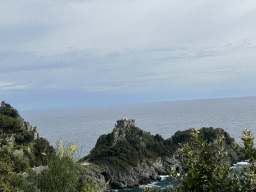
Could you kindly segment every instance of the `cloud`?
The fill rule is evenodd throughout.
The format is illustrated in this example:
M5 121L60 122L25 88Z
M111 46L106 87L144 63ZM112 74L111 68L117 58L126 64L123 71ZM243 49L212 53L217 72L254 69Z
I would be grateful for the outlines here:
M0 82L0 87L4 86L8 86L16 84L14 83L4 82Z
M232 1L208 2L201 0L195 2L163 0L159 1L133 0L129 1L125 0L73 1L66 0L60 1L52 1L30 0L23 3L17 0L4 2L4 6L0 7L1 26L0 35L0 59L1 71L0 82L16 82L12 84L0 84L1 89L21 89L30 88L36 90L56 90L60 89L75 90L81 90L90 92L137 93L145 91L174 90L183 88L196 90L201 88L210 89L209 83L219 88L237 83L240 87L245 84L245 77L252 80L255 74L255 63L256 41L255 34L256 28L254 19L256 15L255 2L250 1L236 2Z
M27 84L15 84L9 83L11 84L4 85L0 85L0 91L1 89L4 90L11 90L22 89L26 89L31 88L31 85Z
M224 44L237 42L241 39L251 38L250 41L256 43L254 35L255 30L254 19L256 15L256 3L247 1L238 3L231 1L209 3L202 0L196 2L178 1L154 1L150 2L145 0L137 1L130 1L122 0L117 2L112 0L106 1L100 0L98 1L73 2L71 1L32 1L14 6L14 3L9 2L4 4L4 8L0 9L3 26L9 26L9 30L16 30L20 37L20 42L13 40L18 37L14 32L9 48L22 52L33 52L38 56L45 56L62 55L72 51L84 51L99 56L116 51L122 52L131 50L138 51L174 46L187 46L195 48L218 44ZM8 34L8 30L3 33Z

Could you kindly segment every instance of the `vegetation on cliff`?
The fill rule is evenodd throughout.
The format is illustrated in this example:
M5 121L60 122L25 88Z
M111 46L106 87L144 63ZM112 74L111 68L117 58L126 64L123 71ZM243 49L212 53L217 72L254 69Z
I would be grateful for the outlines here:
M179 143L185 143L192 142L191 131L192 130L178 131L169 139L164 140L159 134L151 135L150 132L146 132L135 126L131 126L130 129L124 129L125 134L119 132L120 136L125 135L122 139L118 140L116 144L113 146L114 138L114 132L110 133L106 135L105 134L100 136L95 146L91 151L90 154L81 159L81 161L86 160L96 164L110 167L113 172L119 172L117 173L128 171L132 167L136 166L144 160L149 159L154 159L161 157L163 160L167 157L171 157L175 151L179 148ZM208 144L214 141L219 136L223 134L228 145L229 145L235 140L229 136L229 134L220 128L213 129L213 127L208 128L204 127L200 129L200 135Z
M169 169L169 175L174 178L180 184L174 188L170 188L170 191L175 192L199 192L208 191L212 192L223 191L227 192L231 191L236 192L242 192L246 191L250 192L254 192L256 188L256 176L255 178L256 170L256 150L253 146L253 140L254 138L251 134L246 127L243 132L243 136L241 138L245 146L238 149L244 154L245 159L249 159L249 163L253 166L241 168L240 166L241 172L236 171L233 179L230 179L229 173L231 169L229 164L226 162L227 152L223 147L223 143L224 135L218 137L218 141L214 141L218 146L216 147L217 151L213 153L210 149L212 145L211 143L208 144L199 134L201 131L191 128L191 135L194 141L193 143L188 143L183 146L178 150L189 156L189 163L190 167L187 175L183 175L180 171L179 176L175 170L175 166ZM152 189L148 188L144 188L144 192L160 192L160 190ZM237 151L238 147L237 144L233 142L233 149ZM186 164L188 160L184 160L181 164ZM168 192L167 188L164 192Z
M11 192L17 191L34 192L38 190L45 191L57 191L74 192L81 191L85 192L89 191L95 192L106 190L104 189L100 189L93 179L87 182L83 178L77 161L80 156L74 156L76 149L76 145L68 144L61 146L62 141L58 142L55 149L49 145L49 141L41 137L34 140L33 131L28 131L22 128L20 121L16 119L19 115L18 111L9 104L2 102L0 109L0 191ZM45 169L40 174L31 169L36 166L49 166ZM26 177L23 176L26 171Z
M18 111L9 104L2 102L0 109L0 138L1 148L4 145L11 146L12 151L17 150L23 150L24 155L23 153L22 157L11 154L10 155L11 160L14 162L15 172L25 171L29 167L39 166L47 164L47 159L49 159L51 155L55 150L51 145L50 147L49 142L47 139L41 138L34 140L33 132L23 129L19 120L17 120L18 115ZM48 155L46 156L42 155L43 150L46 150ZM30 149L33 152L29 152Z
M196 131L192 129L184 131L178 131L169 139L164 140L158 133L154 136L136 127L131 127L130 129L124 130L125 134L119 132L120 136L125 135L124 139L119 139L114 146L113 143L115 136L113 132L106 135L101 135L90 154L79 161L88 160L96 164L103 165L107 165L117 172L128 170L130 166L135 166L145 159L154 159L158 157L164 158L170 156L181 144L185 145L179 150L188 157L190 167L187 176L182 175L178 176L173 166L170 170L170 176L177 179L180 185L170 190L175 192L188 191L255 191L256 187L256 165L255 161L256 157L256 151L253 147L253 137L247 129L243 132L245 134L241 137L244 142L244 147L239 148L231 137L222 129L204 128ZM78 156L74 157L76 145L70 144L62 146L61 141L57 141L56 148L51 147L45 138L39 138L35 140L30 131L24 130L17 119L18 111L13 108L8 104L2 101L0 111L0 191L10 192L23 190L24 191L33 192L39 189L42 191L88 191L93 192L105 190L93 181L93 179L88 182L85 181L78 165ZM227 154L223 145L223 140L227 144L234 144L233 150L239 150L244 156L244 160L248 159L253 166L249 168L244 168L239 174L239 178L234 174L234 179L230 179L228 174L230 170L230 166L226 163ZM47 165L48 169L43 170L40 175L31 169L34 166L39 166ZM212 143L218 144L215 151L210 150ZM22 174L25 170L28 173L25 179ZM157 191L147 188L143 192ZM185 161L181 164L188 164Z

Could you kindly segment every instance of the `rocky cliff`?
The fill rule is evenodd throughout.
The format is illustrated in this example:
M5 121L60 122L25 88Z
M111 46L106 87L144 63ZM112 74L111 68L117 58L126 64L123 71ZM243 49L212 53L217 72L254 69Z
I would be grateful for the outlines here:
M34 135L34 140L41 137L40 136L38 129L36 128L38 127L33 127L30 123L25 121L19 114L16 118L20 121L22 127L25 129L29 131L33 131Z
M161 180L160 175L168 175L168 169L173 166L175 166L177 172L188 173L188 168L186 165L182 166L182 160L186 158L182 153L178 151L179 145L176 143L185 143L190 140L189 135L189 130L176 132L172 138L164 140L158 135L154 136L136 127L130 127L126 129L114 128L111 134L100 136L95 147L91 152L91 154L83 158L82 161L86 161L98 168L91 169L90 171L91 176L97 178L104 178L105 182L110 181L110 184L113 189L117 189L132 188L147 184L157 180ZM238 162L244 160L242 154L232 149L231 144L234 140L229 134L222 129L205 128L201 130L203 138L213 142L217 135L224 134L224 147L231 156L227 158L227 162L232 166ZM90 169L90 166L84 166L84 170ZM211 150L215 150L213 146ZM152 155L146 155L148 154L154 154Z

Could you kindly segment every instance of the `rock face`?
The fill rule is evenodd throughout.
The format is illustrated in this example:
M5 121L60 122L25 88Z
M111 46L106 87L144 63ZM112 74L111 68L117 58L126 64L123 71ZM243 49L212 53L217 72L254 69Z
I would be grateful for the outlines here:
M188 172L188 167L182 165L182 159L186 158L181 152L177 151L172 157L166 158L164 160L160 157L154 160L150 159L145 160L141 163L134 167L128 172L124 173L113 173L112 170L107 167L101 166L100 171L97 171L96 177L102 179L103 175L106 181L110 180L110 184L113 189L119 189L139 187L141 185L145 185L161 179L160 175L169 175L168 169L174 166L177 172L181 171L183 175ZM233 151L233 149L229 149L226 151L230 151L231 157L227 161L232 167L234 163L242 160L240 155Z
M38 174L40 174L44 169L48 169L48 166L37 166L39 167L35 167L31 169L33 170ZM25 179L28 175L28 173L27 172L23 172L22 175Z
M19 149L21 150L15 150L13 153L13 155L22 157L24 154L23 149Z
M102 173L102 172L99 166L94 164L92 166L89 162L88 164L84 162L83 165L79 164L81 165L80 168L82 174L78 177L78 180L82 179L80 180L90 181L91 178L93 178L96 183L100 186L100 191L98 192L115 192L110 188L112 187L105 182L108 182L104 179L106 179Z
M33 131L34 133L34 140L38 138L40 138L39 132L37 128L32 126L30 123L25 121L19 114L17 118L20 122L22 127L27 130L29 131Z
M149 164L149 166L146 162L136 167L132 168L129 172L123 174L121 173L113 173L109 168L105 167L101 169L101 173L105 178L106 180L110 180L110 184L113 189L133 188L142 185L150 183L157 180L161 180L161 178L155 168L155 167Z

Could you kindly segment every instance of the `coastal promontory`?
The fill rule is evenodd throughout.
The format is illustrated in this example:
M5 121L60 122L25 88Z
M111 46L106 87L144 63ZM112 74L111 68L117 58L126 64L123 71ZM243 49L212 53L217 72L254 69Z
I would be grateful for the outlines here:
M160 175L168 175L168 168L175 166L177 172L188 173L188 167L182 165L181 163L183 159L187 159L189 157L183 155L178 149L180 147L179 143L184 144L188 142L193 142L190 134L191 129L183 131L177 131L171 138L165 139L159 134L153 135L149 132L144 131L135 126L135 119L123 118L121 120L117 120L115 127L111 133L101 135L98 139L94 148L90 152L90 154L80 159L80 163L84 163L83 169L84 173L96 179L105 179L113 189L117 189L132 188L151 183L157 180L161 180ZM243 155L239 152L232 149L232 143L236 141L227 134L222 128L204 127L200 129L200 136L209 143L213 143L219 136L224 135L224 147L228 153L227 161L231 166L240 161L244 160ZM215 151L214 146L210 149Z

